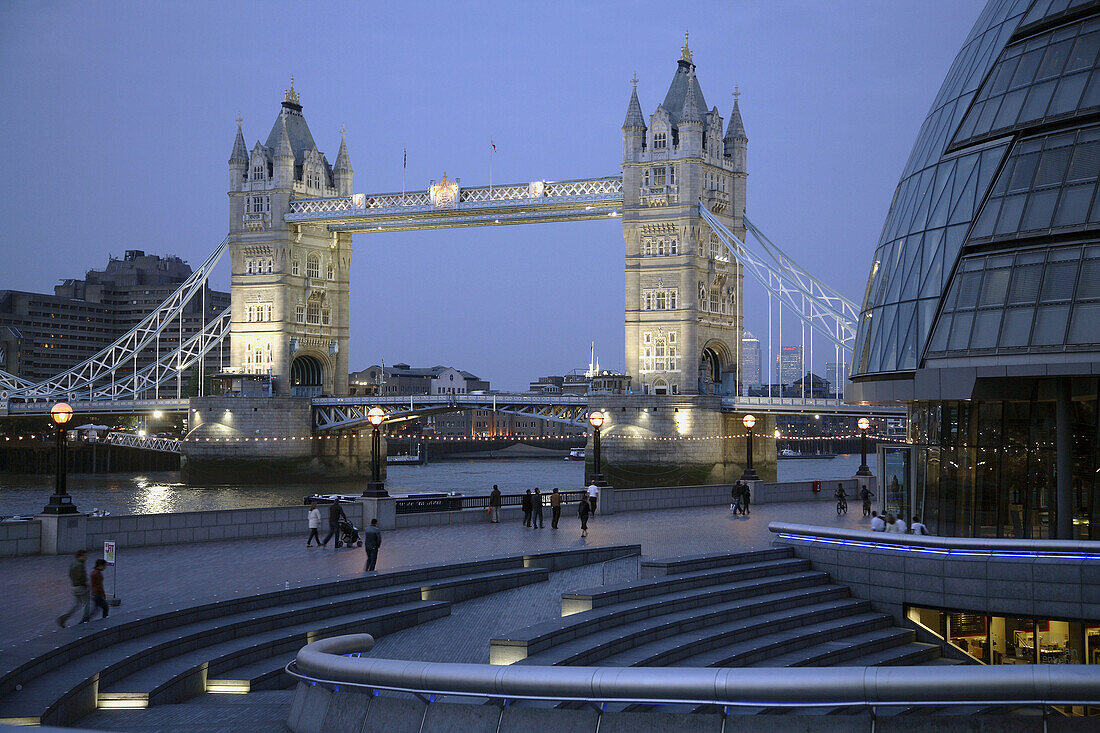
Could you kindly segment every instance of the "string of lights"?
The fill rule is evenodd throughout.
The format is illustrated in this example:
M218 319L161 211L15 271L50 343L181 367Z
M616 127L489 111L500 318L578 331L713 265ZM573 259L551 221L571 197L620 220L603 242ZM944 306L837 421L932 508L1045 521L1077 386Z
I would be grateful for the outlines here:
M330 435L276 436L185 437L177 439L184 443L202 443L261 442L331 440L370 440L371 435L353 434L331 434ZM487 436L419 436L389 435L388 439L399 440L409 439L428 442L489 441L514 440L523 442L536 441L560 441L580 437L580 433L574 436L537 436L515 435ZM735 434L711 436L654 436L632 435L604 435L602 441L693 441L745 439L748 434ZM822 436L779 436L776 440L808 441L859 439L860 434ZM27 436L4 436L4 442L43 439L50 437L47 433L40 436L32 434ZM883 442L906 443L904 439L887 436L868 435L869 439Z

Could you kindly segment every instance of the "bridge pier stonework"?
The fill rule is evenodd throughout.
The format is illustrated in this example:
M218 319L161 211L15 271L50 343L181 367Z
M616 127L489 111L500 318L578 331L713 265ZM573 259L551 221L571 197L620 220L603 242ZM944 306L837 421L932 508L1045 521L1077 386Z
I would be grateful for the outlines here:
M310 483L347 480L362 481L364 489L371 474L371 437L369 428L315 433L313 429L312 408L310 399L289 397L196 397L189 400L189 432L182 446L181 472L184 481L192 484L215 483L264 483L272 481L291 483ZM383 479L385 470L385 439L381 443Z
M742 476L746 463L746 430L742 424L743 412L722 412L720 397L697 395L660 396L656 395L592 395L590 408L604 412L605 421L601 430L601 460L604 477L610 485L618 489L647 487L733 484ZM753 464L762 481L774 483L777 479L775 415L759 414L753 436ZM586 462L586 476L594 474L590 436Z

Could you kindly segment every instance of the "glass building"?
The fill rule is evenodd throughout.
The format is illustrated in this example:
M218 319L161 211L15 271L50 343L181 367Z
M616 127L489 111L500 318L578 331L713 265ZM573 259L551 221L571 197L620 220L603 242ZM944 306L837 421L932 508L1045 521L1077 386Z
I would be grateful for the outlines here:
M911 406L907 446L882 450L889 510L920 515L936 534L967 536L1100 539L1100 122L1100 3L1093 0L990 0L962 46L923 124L898 185L872 263L857 334L848 401L870 403L902 400Z

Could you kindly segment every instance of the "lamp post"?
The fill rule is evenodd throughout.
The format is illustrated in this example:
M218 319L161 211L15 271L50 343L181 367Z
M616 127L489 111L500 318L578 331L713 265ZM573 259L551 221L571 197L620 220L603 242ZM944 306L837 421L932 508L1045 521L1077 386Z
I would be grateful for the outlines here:
M604 486L606 482L602 473L600 434L600 429L605 420L604 414L599 411L595 411L589 414L589 421L593 428L594 470L593 483L597 486Z
M56 439L56 476L55 491L42 513L58 515L79 513L66 489L66 432L64 426L72 418L73 410L69 404L62 402L54 405L50 411L50 416L57 428Z
M746 466L741 477L741 481L758 481L759 478L753 466L753 459L752 442L753 428L756 423L756 419L753 415L749 414L743 417L743 425L747 430L746 459Z
M861 464L855 476L873 476L867 464L867 431L870 426L870 420L866 417L860 417L857 422L857 426L861 433Z
M362 495L369 497L384 497L388 496L380 477L381 471L380 440L380 433L379 428L385 417L384 411L379 407L373 407L368 412L368 420L373 425L372 436L372 447L371 464L372 478Z

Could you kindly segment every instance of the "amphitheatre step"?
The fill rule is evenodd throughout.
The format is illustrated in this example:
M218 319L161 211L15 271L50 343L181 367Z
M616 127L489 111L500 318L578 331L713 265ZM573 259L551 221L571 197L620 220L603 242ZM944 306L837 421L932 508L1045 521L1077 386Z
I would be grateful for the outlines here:
M612 586L603 586L562 594L562 616L636 599L682 591L715 584L794 572L811 569L808 560L796 558L783 558L694 571L673 575L655 577L649 580Z
M761 550L741 551L729 553L682 556L663 558L648 558L641 561L641 576L646 577L670 575L727 566L765 561L786 559L794 557L793 549L786 547Z
M519 663L536 665L667 666L667 661L647 661L628 664L618 660L646 660L651 657L661 658L668 647L675 649L686 646L688 651L671 657L676 658L721 645L721 641L706 643L711 634L721 634L716 629L733 629L732 633L739 636L751 636L764 628L769 632L803 623L798 617L803 606L824 607L834 603L851 602L846 589L838 586L822 585L753 597L671 613L576 638L532 655ZM767 619L763 624L774 624L775 628L761 625L760 619ZM864 611L869 610L869 603L853 601L866 607Z
M529 626L490 641L490 664L512 664L538 652L583 636L642 620L688 609L717 604L739 599L822 585L828 583L828 574L818 571L804 571L788 574L752 579L614 604Z
M817 596L807 594L798 605L778 611L771 611L772 605L765 603L757 604L762 612L744 617L730 616L730 620L712 625L700 626L688 625L688 631L645 642L626 651L602 659L599 666L668 666L686 657L738 641L745 637L755 638L769 632L775 632L816 622L870 612L869 602L854 598L843 597L816 602ZM754 603L765 599L753 599Z
M885 649L911 643L915 633L909 629L889 626L857 634L831 638L811 647L798 649L762 660L748 666L772 667L815 666L833 666L840 665L847 660Z
M871 611L822 620L807 624L737 641L731 644L716 646L700 653L682 657L670 665L678 667L709 667L796 666L785 661L801 659L810 649L816 650L836 639L855 636L890 628L891 619L887 615Z
M324 590L334 593L294 603L245 611L173 626L161 619L158 631L120 640L31 679L23 688L0 699L0 721L15 720L30 721L37 717L42 723L66 723L94 709L97 703L96 688L106 689L118 681L153 663L226 640L310 621L425 599L455 600L485 593L489 587L506 588L517 578L521 584L545 579L548 571L542 568L513 567L448 577L445 573L504 564L503 563L463 563L430 573L420 570L346 580ZM410 576L422 579L418 582L386 586L383 581L404 581ZM383 583L382 587L359 591L364 582ZM507 565L522 564L522 558L508 558ZM120 635L107 628L104 633L115 639Z
M218 643L153 664L98 692L98 707L138 707L181 702L206 691L208 670L229 670L241 660L253 661L256 656L268 658L277 655L288 661L298 649L315 640L349 633L366 633L381 637L388 633L448 615L451 605L444 601L415 601L365 613L359 612L328 619L322 623L308 622Z
M910 666L930 664L935 664L940 658L940 649L937 645L918 642L911 642L902 646L887 648L849 659L838 665L832 666L894 666L903 665Z

